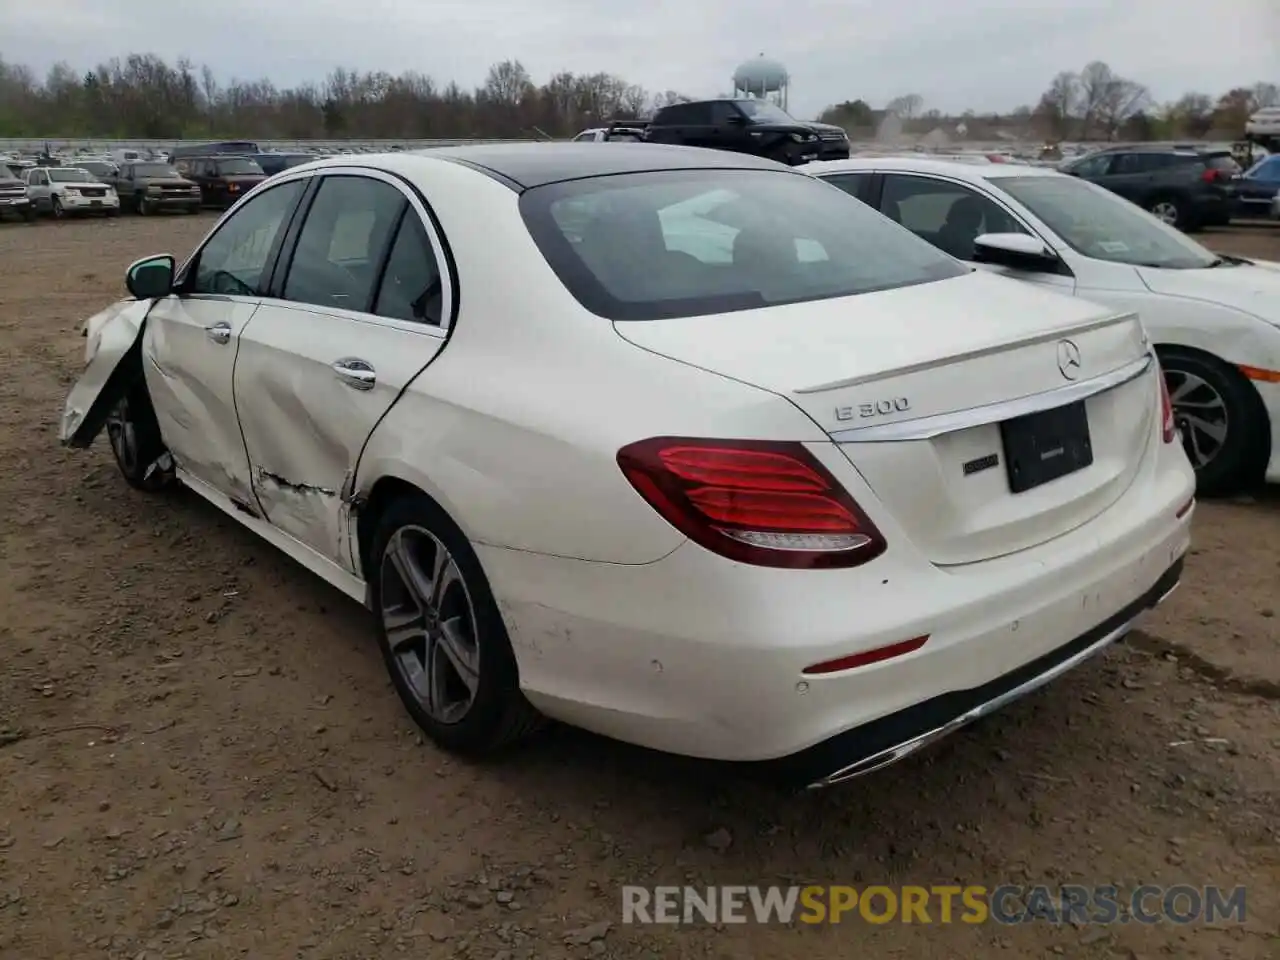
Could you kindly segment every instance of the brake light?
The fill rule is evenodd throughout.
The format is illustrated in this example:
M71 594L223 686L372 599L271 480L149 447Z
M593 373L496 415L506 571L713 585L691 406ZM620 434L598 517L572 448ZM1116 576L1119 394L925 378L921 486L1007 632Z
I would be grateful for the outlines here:
M800 443L763 441L694 439L665 437L635 442L618 451L617 463L640 495L665 519L693 541L722 556L752 565L789 568L845 568L860 565L882 554L887 546L883 536L837 480Z
M1177 433L1173 407L1167 385L1162 370L1158 370L1160 388L1163 442L1171 443L1176 439Z
M1201 179L1207 183L1216 183L1221 179L1225 179L1224 172L1213 168L1209 168L1202 172Z

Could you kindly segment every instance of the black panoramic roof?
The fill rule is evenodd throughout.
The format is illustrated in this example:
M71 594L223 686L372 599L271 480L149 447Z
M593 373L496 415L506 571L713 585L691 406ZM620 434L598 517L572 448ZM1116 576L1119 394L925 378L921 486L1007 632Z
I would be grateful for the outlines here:
M521 190L568 180L625 174L688 169L722 169L784 171L776 162L734 152L662 144L611 142L587 143L558 142L554 143L501 144L430 148L412 152L421 156L443 159L471 167Z

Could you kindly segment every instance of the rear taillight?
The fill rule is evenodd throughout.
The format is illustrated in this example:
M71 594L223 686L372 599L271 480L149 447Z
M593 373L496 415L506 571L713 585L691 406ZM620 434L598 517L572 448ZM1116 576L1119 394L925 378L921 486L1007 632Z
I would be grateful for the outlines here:
M753 565L790 568L846 568L862 564L880 555L887 548L883 536L837 480L800 443L760 441L669 438L646 439L626 446L616 455L619 466L642 497L663 517L692 540L722 556Z
M1162 424L1162 434L1164 443L1171 443L1176 439L1177 433L1174 412L1167 384L1162 371L1158 369L1160 388Z
M1201 173L1201 179L1207 183L1216 183L1222 181L1231 179L1231 175L1225 171L1213 168L1209 168Z

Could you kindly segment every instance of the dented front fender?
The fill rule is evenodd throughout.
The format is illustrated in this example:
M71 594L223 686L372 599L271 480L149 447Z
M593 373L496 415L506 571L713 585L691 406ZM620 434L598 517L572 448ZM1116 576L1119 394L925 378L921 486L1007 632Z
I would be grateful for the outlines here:
M87 447L101 430L110 411L135 379L141 375L141 336L147 315L154 300L122 300L87 320L82 330L86 340L84 369L67 398L59 429L59 440L66 446Z

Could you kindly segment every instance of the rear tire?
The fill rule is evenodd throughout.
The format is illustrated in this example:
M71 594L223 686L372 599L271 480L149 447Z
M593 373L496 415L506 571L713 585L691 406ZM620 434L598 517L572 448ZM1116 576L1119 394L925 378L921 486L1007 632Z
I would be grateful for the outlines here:
M516 660L504 624L482 568L469 542L443 510L422 494L395 499L379 517L372 540L368 575L382 653L393 683L409 715L434 742L449 751L474 758L489 755L529 737L543 725L543 719L521 694Z
M144 380L140 377L128 390L108 416L106 426L108 437L117 465L125 479L132 487L149 492L155 492L167 486L173 478L172 462L161 436L161 432Z
M1147 207L1148 211L1167 224L1184 231L1194 228L1191 223L1187 205L1179 198L1171 196L1161 196L1152 200Z
M1159 356L1174 409L1174 415L1185 450L1196 472L1198 494L1208 497L1233 494L1259 480L1269 455L1269 425L1266 411L1251 384L1238 370L1214 356L1190 349L1170 346L1159 348Z

